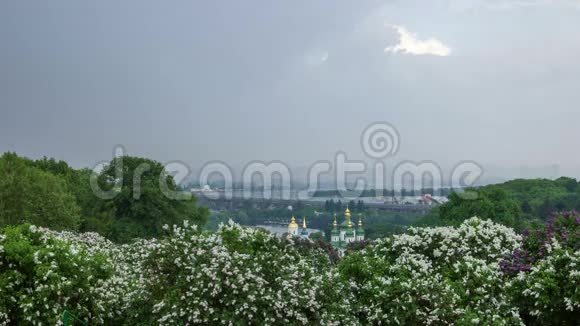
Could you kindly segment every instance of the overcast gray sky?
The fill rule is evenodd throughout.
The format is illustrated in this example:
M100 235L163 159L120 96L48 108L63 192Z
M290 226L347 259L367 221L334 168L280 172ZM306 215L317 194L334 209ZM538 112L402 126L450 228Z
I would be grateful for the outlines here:
M545 166L557 164L568 172L580 165L580 105L580 0L570 0L352 1L153 1L1 0L0 5L0 151L14 151L30 157L52 156L69 161L75 166L92 166L95 162L110 159L114 144L121 144L133 155L147 156L161 161L182 160L195 167L212 160L222 160L238 166L252 160L279 160L305 167L315 160L331 159L337 150L345 151L349 158L364 158L359 142L362 129L376 121L388 121L398 129L402 140L396 160L431 160L447 164L470 159L490 167Z

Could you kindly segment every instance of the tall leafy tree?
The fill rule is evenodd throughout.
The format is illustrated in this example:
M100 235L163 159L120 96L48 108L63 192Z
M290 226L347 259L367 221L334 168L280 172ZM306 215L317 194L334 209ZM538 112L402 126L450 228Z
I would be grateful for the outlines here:
M82 169L78 170L71 167L64 161L58 161L52 158L43 157L42 159L33 161L27 161L28 165L50 173L59 177L65 182L68 189L75 197L77 203L81 209L81 216L85 218L93 217L95 213L94 209L98 199L93 193L90 186L90 177L93 172L88 169Z
M55 175L37 168L30 165L28 160L19 157L13 153L5 153L0 159L0 225L13 225L28 222L39 226L43 226L58 230L67 229L76 230L80 222L80 209L76 203L75 197L70 191L65 180Z
M108 236L114 240L121 241L126 241L133 237L155 237L161 233L163 225L181 224L186 220L199 225L207 223L208 211L205 207L198 207L195 203L195 197L191 196L178 195L180 191L172 176L168 175L160 163L149 159L125 156L113 160L99 175L98 182L101 188L107 190L114 190L115 194L113 198L101 200L99 210L102 220L109 224Z
M439 207L438 212L439 216L444 223L452 225L459 225L465 220L471 217L476 216L482 219L489 219L495 222L510 226L517 228L521 226L521 218L522 214L520 206L517 201L508 196L507 192L496 187L487 187L476 190L470 189L467 191L474 191L478 196L464 196L458 193L453 193L449 195L449 202Z

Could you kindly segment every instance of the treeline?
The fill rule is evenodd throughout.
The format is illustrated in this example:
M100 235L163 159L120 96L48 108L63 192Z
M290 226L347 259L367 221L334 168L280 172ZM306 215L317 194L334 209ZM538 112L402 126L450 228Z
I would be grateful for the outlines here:
M522 179L514 180L495 186L507 192L509 196L516 201L522 212L523 217L529 219L539 219L544 220L549 217L552 212L559 211L580 210L580 183L576 179L564 177L555 180L539 179L526 180Z
M336 202L332 199L330 200L325 201L324 211L332 213L339 213L348 207L352 211L358 213L362 213L365 209L364 201L360 200L356 201L352 200L347 203L343 203L340 199Z
M97 232L114 241L126 242L135 237L150 238L159 235L164 224L178 224L185 220L204 226L209 216L208 209L196 205L194 196L188 199L167 197L162 189L176 192L180 190L171 176L165 174L162 164L148 159L128 156L114 159L97 174L88 169L74 169L65 162L45 157L39 160L32 160L13 153L5 153L0 158L0 226L29 223L57 230L92 231ZM307 216L309 226L327 231L331 226L333 213L341 215L347 205L356 214L362 213L370 237L379 237L400 232L409 224L428 225L459 225L466 217L477 216L521 230L544 222L551 212L559 211L580 210L580 184L576 179L562 177L556 180L537 179L529 180L514 180L501 184L469 189L459 192L453 192L448 195L449 202L434 209L425 217L381 213L367 208L362 201L326 200L323 212L317 212L298 201L292 205L296 217ZM233 214L220 213L210 222L212 230L220 223L233 218L236 222L247 225L254 225L270 219L286 221L290 213L287 209L269 210L254 209L250 203L246 207ZM114 195L109 197L97 196L91 187L91 176L98 188ZM314 196L332 196L338 193L331 191L319 191ZM362 197L376 195L375 191L371 190L364 192ZM429 189L423 189L420 193L437 193Z
M208 214L207 209L196 206L194 197L186 200L170 198L163 193L162 189L178 192L179 189L171 176L165 174L163 166L158 162L143 158L126 156L114 159L97 174L88 169L74 169L65 162L45 157L39 160L33 160L19 156L14 153L5 153L0 158L0 226L28 223L57 230L88 231L97 232L114 241L126 242L135 237L150 238L159 235L164 224L179 224L186 220L199 224L205 224ZM97 188L108 193L108 196L98 196L91 186L91 176Z
M539 179L518 179L499 184L467 189L462 192L452 193L448 196L449 202L432 210L430 215L420 220L418 225L458 225L468 216L477 216L484 219L490 219L498 223L520 230L532 228L544 223L551 213L575 210L580 210L580 184L577 180L572 178L563 177L555 180Z

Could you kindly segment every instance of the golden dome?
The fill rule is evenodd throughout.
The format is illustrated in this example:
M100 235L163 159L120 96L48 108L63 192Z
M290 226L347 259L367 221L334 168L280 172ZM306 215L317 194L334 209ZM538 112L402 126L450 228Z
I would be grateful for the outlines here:
M303 216L303 220L302 227L303 229L307 229L306 220L305 216L304 218Z
M294 216L292 216L291 221L290 225L289 223L289 228L298 228L298 224L297 224Z
M360 214L359 215L358 227L363 227L362 220L362 218Z
M351 213L348 207L347 205L347 207L344 214L346 219L347 219L348 223L348 227L351 228L352 228L353 225L351 219Z
M336 228L337 228L337 216L338 215L334 214L334 218L333 227Z

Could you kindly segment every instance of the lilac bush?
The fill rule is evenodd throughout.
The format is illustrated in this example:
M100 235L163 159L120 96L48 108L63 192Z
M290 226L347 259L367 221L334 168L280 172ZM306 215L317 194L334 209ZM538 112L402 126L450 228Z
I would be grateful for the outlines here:
M465 221L459 227L411 228L406 234L396 235L378 241L361 252L353 252L340 262L339 269L346 282L354 284L353 290L357 299L352 311L358 315L361 324L446 325L454 324L519 325L521 322L518 309L508 295L510 286L500 269L498 263L502 256L519 247L521 237L510 228L474 217Z
M500 265L503 272L508 275L514 276L521 272L529 272L534 264L548 255L553 239L557 240L561 247L571 250L572 252L580 249L580 214L574 211L571 212L557 213L552 214L548 220L544 230L524 230L522 242L522 247L516 249L511 253L505 256Z
M216 233L204 232L191 225L167 226L165 237L120 245L113 243L94 233L57 232L32 226L0 229L0 324L57 324L64 309L70 310L88 324L149 325L221 324L230 325L357 325L361 324L464 325L574 325L580 314L580 251L578 247L578 213L572 212L552 216L544 231L528 231L522 237L509 227L474 217L455 227L411 228L405 233L362 245L337 262L332 250L306 240L283 239L262 230L242 227L233 223L222 225Z

